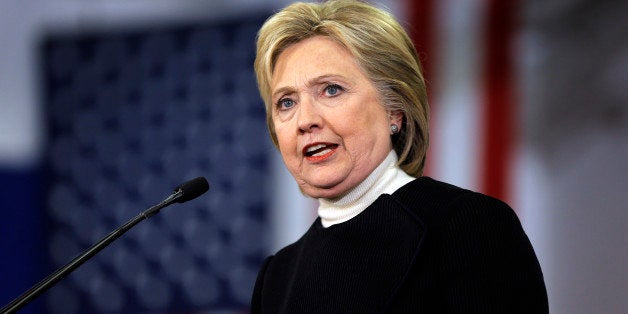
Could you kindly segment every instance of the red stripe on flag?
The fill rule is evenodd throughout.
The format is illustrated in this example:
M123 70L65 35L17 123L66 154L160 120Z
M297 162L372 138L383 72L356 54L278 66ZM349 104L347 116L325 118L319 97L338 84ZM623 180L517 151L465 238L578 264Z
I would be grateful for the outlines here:
M481 186L482 192L501 199L508 199L509 186L510 166L514 138L515 122L514 116L516 104L514 98L514 75L512 57L512 41L515 30L516 1L489 0L487 10L485 29L486 47L483 64L485 68L484 91L484 137L485 141L483 154Z
M417 1L404 1L406 8L406 12L409 12L408 19L409 19L408 32L414 44L420 59L427 90L428 102L432 105L434 87L432 82L435 82L433 70L437 63L434 39L435 25L435 7L434 0L421 0ZM434 159L430 158L433 143L430 143L430 147L428 151L428 158L426 163L424 172L429 175L434 164ZM435 111L431 109L430 130L435 129L433 124Z
M421 0L419 1L406 1L405 4L408 12L410 12L409 17L409 27L408 31L410 36L414 43L422 63L425 78L428 82L431 73L432 65L436 62L435 58L436 54L431 50L433 47L434 17L434 5L433 0Z

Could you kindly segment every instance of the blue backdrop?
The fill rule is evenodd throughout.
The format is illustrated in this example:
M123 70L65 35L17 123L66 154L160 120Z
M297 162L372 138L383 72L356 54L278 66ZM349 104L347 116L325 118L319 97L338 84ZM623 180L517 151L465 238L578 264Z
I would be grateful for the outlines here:
M43 162L37 169L14 173L0 169L1 190L0 203L5 212L1 227L3 256L1 302L6 303L135 215L166 197L177 184L197 176L207 176L211 185L210 192L191 202L169 208L134 228L25 309L25 313L187 313L199 311L246 312L256 273L266 251L265 234L269 189L267 185L269 156L273 150L265 129L263 105L258 95L253 70L255 33L266 16L254 16L223 22L115 32L49 34L43 38L40 48L41 72L47 127L47 145Z

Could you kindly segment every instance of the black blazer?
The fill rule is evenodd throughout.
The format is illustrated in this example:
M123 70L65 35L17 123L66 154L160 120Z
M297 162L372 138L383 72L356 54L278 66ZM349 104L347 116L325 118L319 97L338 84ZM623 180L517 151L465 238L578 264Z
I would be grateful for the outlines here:
M547 295L542 273L533 249L515 213L502 201L428 178L422 177L407 184L391 195L383 194L361 214L346 222L326 228L321 227L320 217L299 240L266 259L258 275L251 304L251 313L548 313Z

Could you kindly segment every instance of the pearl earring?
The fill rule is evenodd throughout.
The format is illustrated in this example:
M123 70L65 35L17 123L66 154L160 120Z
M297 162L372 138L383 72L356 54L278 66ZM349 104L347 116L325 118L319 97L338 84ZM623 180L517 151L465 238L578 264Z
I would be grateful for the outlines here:
M399 131L399 127L395 124L391 124L390 127L391 133L394 134L398 133Z

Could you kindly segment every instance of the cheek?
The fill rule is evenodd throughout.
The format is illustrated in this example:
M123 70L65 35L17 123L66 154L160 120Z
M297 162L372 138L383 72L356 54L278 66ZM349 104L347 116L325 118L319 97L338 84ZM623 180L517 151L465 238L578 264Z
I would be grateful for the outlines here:
M286 141L285 131L280 121L279 123L274 115L272 117L272 131L274 134L275 140L277 141L277 145L281 147L282 143Z
M296 137L292 136L283 128L275 126L275 134L279 150L284 160L288 161L288 158L293 157L296 150Z
M388 137L389 128L385 112L381 112L378 110L374 110L367 112L354 112L347 115L339 125L343 133L347 135L345 139L357 142L364 149L369 149L374 147L367 145L372 145ZM377 104L373 104L373 106L377 106Z

